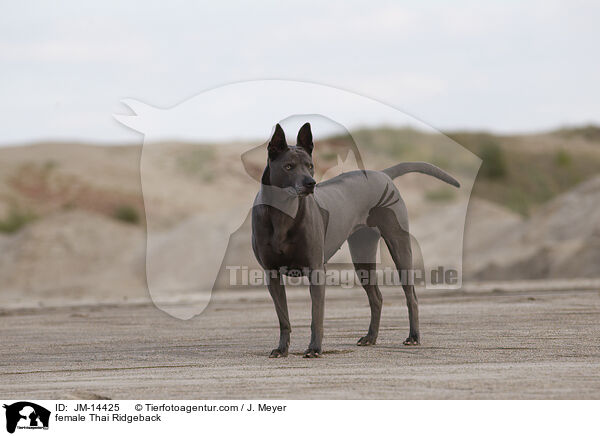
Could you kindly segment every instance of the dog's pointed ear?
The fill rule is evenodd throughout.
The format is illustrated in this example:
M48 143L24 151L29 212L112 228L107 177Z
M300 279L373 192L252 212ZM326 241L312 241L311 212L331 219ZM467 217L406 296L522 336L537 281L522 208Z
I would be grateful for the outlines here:
M276 124L275 130L271 139L268 145L268 154L270 159L274 159L277 155L286 150L288 147L283 129L281 128L280 124Z
M298 133L297 140L297 146L301 147L311 156L314 147L313 140L310 123L305 123L300 129Z

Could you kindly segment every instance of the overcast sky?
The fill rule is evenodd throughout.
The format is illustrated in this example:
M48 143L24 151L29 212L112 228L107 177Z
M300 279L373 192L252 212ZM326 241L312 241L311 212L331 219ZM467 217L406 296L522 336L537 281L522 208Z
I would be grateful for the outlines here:
M134 98L159 107L171 107L207 89L237 81L274 78L309 81L341 88L387 103L438 129L489 129L500 132L544 130L567 124L600 123L600 59L597 46L600 40L600 7L598 2L511 1L349 2L288 2L284 8L277 2L206 3L172 1L161 4L149 1L129 2L106 0L88 4L81 1L4 3L0 17L0 91L2 114L0 144L19 143L43 139L80 139L101 142L139 142L139 135L116 122L111 114L128 112L119 102L122 98ZM234 137L244 136L232 123L228 123Z

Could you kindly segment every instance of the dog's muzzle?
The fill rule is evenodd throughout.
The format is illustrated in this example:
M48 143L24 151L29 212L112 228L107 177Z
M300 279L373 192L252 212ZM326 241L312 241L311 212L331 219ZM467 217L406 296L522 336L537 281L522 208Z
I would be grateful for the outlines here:
M316 184L314 181L313 182L308 184L304 184L296 189L298 196L306 196L311 194L314 193L314 188Z
M315 180L307 177L301 186L297 188L297 192L299 196L305 196L314 193L314 188L316 184Z

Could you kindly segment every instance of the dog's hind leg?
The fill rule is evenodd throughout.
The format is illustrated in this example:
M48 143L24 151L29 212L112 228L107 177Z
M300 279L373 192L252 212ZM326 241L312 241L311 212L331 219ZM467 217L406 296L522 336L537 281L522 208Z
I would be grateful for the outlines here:
M418 302L414 287L414 283L411 242L410 235L408 231L408 221L406 215L406 211L402 202L399 202L389 207L379 207L371 210L367 223L378 228L388 248L400 276L407 303L410 328L408 338L404 341L404 345L419 345L420 341L419 325Z
M369 328L367 334L358 340L357 345L362 346L375 345L378 336L383 298L376 281L376 256L379 240L381 236L379 232L372 228L365 227L355 232L349 237L348 242L349 248L357 275L361 283L367 294L371 311L371 318Z
M290 342L291 325L289 319L286 294L284 285L281 280L281 275L277 272L266 271L267 282L268 288L274 303L280 326L280 339L278 348L273 349L269 357L273 358L286 357L288 354L288 350Z

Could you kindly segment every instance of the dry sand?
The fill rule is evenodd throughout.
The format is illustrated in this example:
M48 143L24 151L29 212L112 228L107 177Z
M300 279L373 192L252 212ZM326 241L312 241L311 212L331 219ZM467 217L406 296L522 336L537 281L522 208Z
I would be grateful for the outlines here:
M291 290L289 298L293 331L290 357L283 359L267 359L278 335L275 311L266 291L219 292L205 313L189 322L173 319L147 303L4 310L0 315L3 344L0 381L0 398L216 399L220 398L357 399L465 399L600 398L600 295L598 287L582 292L563 287L548 291L521 291L518 284L504 291L489 291L473 288L471 292L447 293L424 291L420 293L422 347L403 347L408 325L404 299L396 289L385 289L382 326L378 344L373 347L358 347L354 344L367 328L369 310L363 290L328 289L323 359L304 359L300 356L309 338L309 298L306 289Z

